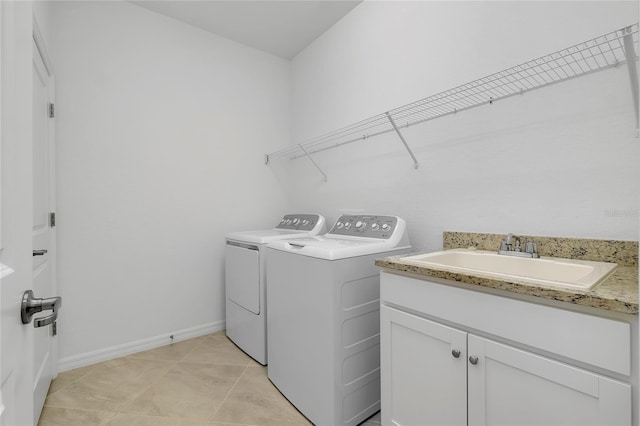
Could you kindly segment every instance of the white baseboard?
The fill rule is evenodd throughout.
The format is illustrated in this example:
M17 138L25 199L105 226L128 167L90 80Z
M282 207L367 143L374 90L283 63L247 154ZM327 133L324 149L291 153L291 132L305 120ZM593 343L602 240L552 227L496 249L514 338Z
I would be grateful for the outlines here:
M89 365L140 352L162 346L217 332L225 329L225 321L221 320L216 322L190 328L167 333L157 336L110 347L65 358L59 359L58 364L58 371L62 372ZM174 336L172 340L170 336Z

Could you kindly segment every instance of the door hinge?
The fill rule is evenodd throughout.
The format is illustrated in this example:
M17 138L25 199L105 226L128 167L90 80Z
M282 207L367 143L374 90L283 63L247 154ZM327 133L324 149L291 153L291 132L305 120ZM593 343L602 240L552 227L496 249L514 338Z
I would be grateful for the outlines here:
M55 321L51 324L52 326L52 336L56 336L57 334L57 321Z
M49 215L50 227L55 227L56 225L56 213L54 212L50 212Z
M55 116L55 108L54 103L49 103L49 116L50 118L54 118Z

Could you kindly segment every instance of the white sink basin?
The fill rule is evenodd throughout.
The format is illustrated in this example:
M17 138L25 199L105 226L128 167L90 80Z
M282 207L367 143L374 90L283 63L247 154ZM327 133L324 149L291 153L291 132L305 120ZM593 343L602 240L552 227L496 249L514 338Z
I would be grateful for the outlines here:
M499 255L495 252L464 249L454 249L443 251L400 258L400 260L409 264L447 271L464 273L488 278L509 279L526 283L547 285L575 289L590 290L605 278L616 268L617 264L611 263L547 257L543 257L535 259Z

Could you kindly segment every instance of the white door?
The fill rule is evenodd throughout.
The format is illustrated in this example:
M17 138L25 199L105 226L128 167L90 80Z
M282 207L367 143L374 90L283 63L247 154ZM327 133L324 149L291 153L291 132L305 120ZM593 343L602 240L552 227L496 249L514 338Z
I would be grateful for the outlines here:
M33 42L33 221L32 230L33 252L33 282L32 287L35 298L52 298L56 296L55 267L55 231L50 214L54 211L53 170L53 118L50 113L50 107L53 103L53 91L52 76L45 65L40 50L44 48ZM38 419L52 379L56 373L57 360L53 345L56 322L35 327L33 334L34 410L34 419ZM54 315L50 310L37 315L36 319ZM36 320L33 325L41 325Z
M22 295L32 284L32 185L33 95L32 12L30 2L0 1L0 211L0 261L3 265L0 282L0 422L1 426L33 425L35 421L33 417L33 326L22 325L20 314Z
M582 426L615 425L631 425L631 385L620 382L537 355L469 334L468 339L468 354L473 363L468 363L469 425L578 425Z
M0 1L0 8L0 278L0 426L31 426L37 422L56 364L48 327L33 328L36 321L43 325L42 317L52 314L46 309L54 306L56 298L44 299L45 309L26 325L22 316L23 297L27 290L35 290L35 298L48 298L54 294L54 237L50 229L43 225L43 211L53 208L51 148L53 131L52 122L47 117L47 105L52 94L52 80L34 46L33 12L30 2ZM32 256L33 248L49 251L42 256ZM30 307L37 311L39 300L34 300Z
M467 404L466 333L386 306L381 306L381 335L382 425L422 426L467 425Z

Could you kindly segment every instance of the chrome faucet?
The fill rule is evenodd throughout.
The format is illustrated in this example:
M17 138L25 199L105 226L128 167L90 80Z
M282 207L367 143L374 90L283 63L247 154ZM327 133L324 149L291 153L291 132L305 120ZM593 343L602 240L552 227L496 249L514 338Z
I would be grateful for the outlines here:
M515 236L511 233L509 233L506 238L502 240L497 254L504 255L532 258L539 258L537 250L537 244L533 242L526 242L523 250L523 246L519 237Z

